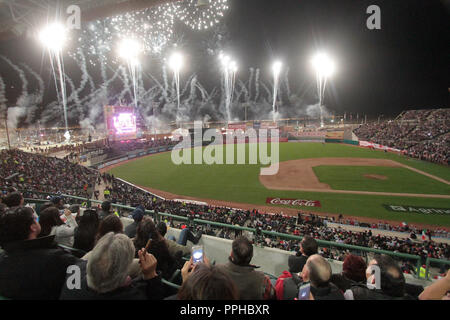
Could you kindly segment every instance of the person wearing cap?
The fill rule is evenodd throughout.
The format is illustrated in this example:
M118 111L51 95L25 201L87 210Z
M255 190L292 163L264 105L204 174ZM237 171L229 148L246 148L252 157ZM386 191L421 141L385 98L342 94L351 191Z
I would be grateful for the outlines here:
M144 211L142 206L138 206L132 213L131 215L134 221L134 222L130 224L125 228L124 233L130 238L134 238L136 235L137 228L139 224L142 220L144 216Z

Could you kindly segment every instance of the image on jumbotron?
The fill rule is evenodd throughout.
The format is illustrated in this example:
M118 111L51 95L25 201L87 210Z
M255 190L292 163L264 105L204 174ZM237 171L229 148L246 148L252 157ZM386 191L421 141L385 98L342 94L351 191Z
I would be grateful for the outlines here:
M450 83L449 78L450 0L91 0L1 0L0 6L0 300L148 300L172 319L189 318L281 317L280 300L284 300L282 310L305 308L303 300L341 300L343 310L354 310L342 300L410 300L450 300ZM307 305L320 314L334 309ZM171 308L154 302L167 300Z

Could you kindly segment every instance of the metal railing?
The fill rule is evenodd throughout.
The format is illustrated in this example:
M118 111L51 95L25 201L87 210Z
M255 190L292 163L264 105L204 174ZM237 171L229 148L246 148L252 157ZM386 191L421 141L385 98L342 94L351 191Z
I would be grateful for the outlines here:
M421 256L384 250L341 243L316 239L316 240L320 247L330 248L335 248L355 251L359 251L365 253L385 254L396 258L416 261L416 269L417 271L415 277L419 278L422 259ZM187 222L191 221L194 226L197 224L242 231L247 231L256 234L257 230L254 228L240 226L200 219L193 219L191 220L187 217L167 213L159 212L156 215L154 210L145 210L145 213L151 215L155 221L159 222L161 217L173 218L173 220ZM294 240L300 242L304 237L276 232L271 231L261 230L261 233L273 237L289 240ZM92 203L102 204L102 201L84 198L65 194L60 194L59 196L72 199L79 200L86 202L87 207L91 207ZM428 279L430 264L434 263L450 265L450 261L446 260L427 258L426 261L426 274L425 279ZM118 208L132 211L136 208L124 205L111 203L112 206ZM26 198L26 202L45 202L48 200L36 199L30 199ZM33 193L44 194L48 194L50 193L38 192L34 192Z

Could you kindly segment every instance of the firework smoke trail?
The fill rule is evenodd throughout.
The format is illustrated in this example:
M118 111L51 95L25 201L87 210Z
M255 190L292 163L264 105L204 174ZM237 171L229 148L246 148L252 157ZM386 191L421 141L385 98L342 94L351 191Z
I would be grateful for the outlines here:
M124 88L120 94L119 95L119 102L124 99L125 96L128 92L132 97L132 94L130 90L129 79L126 71L124 67L122 65L119 67L122 73L123 77L119 77L122 79L123 83L123 88Z
M290 85L289 80L289 73L290 69L288 67L285 73L284 81L285 85L287 91L286 92L288 97L292 96L291 95Z
M256 69L255 84L255 92L256 90L254 101L257 102L260 94L260 69L258 68Z
M254 77L254 68L250 68L249 70L250 70L249 82L248 82L249 84L247 96L247 101L250 101L252 92L252 84Z
M230 122L231 120L231 112L230 108L232 105L233 98L235 85L236 70L237 70L234 62L228 61L228 58L223 58L223 72L224 76L225 98L226 96L225 104L227 116L227 121Z
M137 98L139 94L138 89L138 79L139 65L134 61L128 61L128 67L131 77L133 89L134 101L135 107L137 111L138 105L138 98Z
M3 114L6 109L6 104L7 100L5 96L5 91L6 87L2 77L0 77L0 113Z
M38 94L36 99L36 103L42 103L45 90L45 85L43 79L32 69L27 65L24 63L20 64L35 78L38 83L39 87L39 89Z
M99 55L99 58L101 70L101 75L103 83L107 82L107 76L106 63L106 59L104 59L103 55Z
M8 108L8 115L7 117L8 127L15 129L17 126L20 117L24 116L26 113L26 107L30 104L30 100L28 94L28 81L23 70L16 65L11 62L7 57L1 56L18 74L20 79L22 83L22 90L21 94L17 100L15 107Z
M56 52L58 53L54 53L54 57L56 60L56 62L59 74L60 86L61 93L63 105L64 115L65 126L66 130L65 135L64 135L67 141L70 140L70 135L68 129L68 125L67 104L67 99L66 92L65 77L63 60L62 56L60 52ZM50 51L49 54L53 54Z
M88 72L87 69L86 60L85 56L82 51L82 50L79 49L77 53L80 57L80 60L76 59L74 59L79 67L82 73L81 81L79 90L77 92L78 94L82 92L84 89L88 81L91 88L91 90L95 90L95 86L92 78Z
M163 65L162 69L164 85L164 89L163 91L166 102L168 102L169 98L168 91L168 86L169 88L167 73L166 67L167 66Z

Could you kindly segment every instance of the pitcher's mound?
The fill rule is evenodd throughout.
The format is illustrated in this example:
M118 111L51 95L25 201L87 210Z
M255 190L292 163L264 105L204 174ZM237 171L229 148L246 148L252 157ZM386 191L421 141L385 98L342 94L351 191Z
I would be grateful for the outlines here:
M388 178L386 176L374 174L366 174L363 176L370 179L381 180L387 180Z

